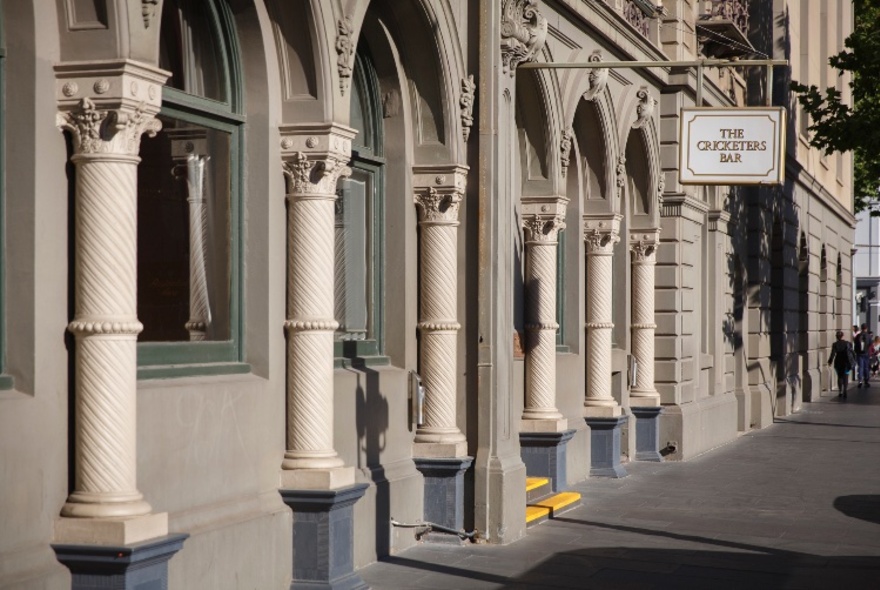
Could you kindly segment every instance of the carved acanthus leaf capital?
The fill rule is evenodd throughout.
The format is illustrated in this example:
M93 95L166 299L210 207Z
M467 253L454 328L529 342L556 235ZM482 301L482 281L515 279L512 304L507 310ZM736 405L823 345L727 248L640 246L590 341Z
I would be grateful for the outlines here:
M588 80L589 84L589 88L583 95L584 100L592 101L606 89L609 72L609 68L597 68L589 70ZM601 51L595 50L588 58L588 62L598 63L604 60Z
M305 195L323 195L335 198L336 186L339 179L351 175L351 169L346 165L346 161L330 157L319 160L312 160L304 152L295 152L291 158L286 158L282 163L282 168L288 183L288 194L292 196Z
M87 97L80 100L77 107L58 112L56 124L61 128L70 132L73 138L75 154L119 154L136 156L139 151L141 135L145 133L152 138L162 127L161 122L155 118L155 109L142 103L133 108L123 106L117 109L100 109L91 99Z
M585 218L583 222L584 228L584 238L587 254L608 255L612 254L614 247L620 240L619 232L621 215L615 215L608 218Z
M655 231L650 231L646 232L637 232L630 234L629 246L632 253L632 261L637 263L640 262L652 262L655 260L656 252L659 242L659 232Z
M533 60L542 49L546 41L548 26L547 20L539 13L537 0L502 0L501 45L503 71L513 77L517 67L520 63Z
M356 134L355 130L336 124L301 124L281 127L281 150L283 171L288 181L288 195L322 195L335 198L336 185L339 178L350 176L351 170L347 165L351 157L351 142Z
M433 187L428 187L427 189L416 193L414 201L419 210L419 222L442 223L457 223L459 210L462 199L462 193L455 191L439 191Z
M564 215L559 214L555 215L532 215L524 217L523 222L523 227L525 231L526 242L546 244L552 244L558 242L558 235L561 230L565 229L566 225L564 219Z

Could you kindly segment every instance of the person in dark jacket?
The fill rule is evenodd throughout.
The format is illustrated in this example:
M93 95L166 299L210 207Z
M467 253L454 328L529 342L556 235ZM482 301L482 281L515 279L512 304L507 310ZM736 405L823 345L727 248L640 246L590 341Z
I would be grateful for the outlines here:
M856 357L858 371L854 374L857 379L857 388L868 387L869 373L869 358L868 351L871 341L867 327L867 324L862 323L860 333L854 337L853 343L854 353Z
M847 398L848 377L849 371L854 369L854 355L851 343L844 339L844 331L837 331L836 335L837 341L832 345L828 363L830 367L833 363L838 379L838 397Z

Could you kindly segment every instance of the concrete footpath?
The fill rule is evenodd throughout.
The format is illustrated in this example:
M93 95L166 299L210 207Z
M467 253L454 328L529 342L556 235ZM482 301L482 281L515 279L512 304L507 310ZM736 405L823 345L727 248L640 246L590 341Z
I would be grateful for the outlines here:
M833 398L805 405L799 413L685 463L631 463L626 466L630 476L619 480L593 478L573 488L583 495L583 506L530 529L527 537L508 546L476 545L453 547L421 545L359 571L372 589L541 589L545 588L610 589L739 589L743 588L880 589L880 385L865 389L852 388L846 402Z

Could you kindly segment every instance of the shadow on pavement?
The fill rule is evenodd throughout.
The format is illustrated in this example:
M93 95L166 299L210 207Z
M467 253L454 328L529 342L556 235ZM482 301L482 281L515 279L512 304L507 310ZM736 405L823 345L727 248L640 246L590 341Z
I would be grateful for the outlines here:
M880 495L850 495L837 497L833 504L834 508L847 516L863 520L877 524L880 524ZM878 586L880 586L880 579L878 579Z

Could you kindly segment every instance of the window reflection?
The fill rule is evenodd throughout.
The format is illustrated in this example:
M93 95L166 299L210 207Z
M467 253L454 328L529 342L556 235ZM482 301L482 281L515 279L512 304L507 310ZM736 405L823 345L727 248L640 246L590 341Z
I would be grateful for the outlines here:
M355 167L350 178L341 181L336 203L335 246L336 267L335 288L335 315L339 324L337 338L341 340L365 340L368 336L371 286L369 282L371 276L370 265L370 245L369 226L373 187L372 176L369 172Z
M166 85L187 93L223 102L228 102L222 55L216 43L216 34L213 30L209 4L203 0L165 0L162 15L162 41L160 45L160 67L172 73Z
M229 310L230 286L230 134L169 116L160 116L164 129L154 138L143 138L141 146L141 162L138 172L138 315L145 328L138 338L142 341L181 341L226 340L230 339Z

